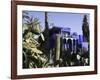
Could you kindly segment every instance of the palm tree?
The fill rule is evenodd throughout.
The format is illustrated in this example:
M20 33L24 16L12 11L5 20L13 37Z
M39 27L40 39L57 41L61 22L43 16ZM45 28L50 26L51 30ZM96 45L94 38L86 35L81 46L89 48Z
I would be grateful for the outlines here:
M24 42L23 40L23 65L24 67L22 68L37 68L42 67L40 68L45 67L49 64L47 62L48 60L45 54L40 50L37 48L41 45L40 44L37 40L35 40L34 36L39 34L40 36L42 31L41 28L41 26L38 18L33 18L31 15L30 17L28 13L24 13L23 16L23 31L24 37L23 35L24 40L23 38ZM28 38L28 42L26 39L25 41L25 37L24 36L26 36L24 35L29 36Z

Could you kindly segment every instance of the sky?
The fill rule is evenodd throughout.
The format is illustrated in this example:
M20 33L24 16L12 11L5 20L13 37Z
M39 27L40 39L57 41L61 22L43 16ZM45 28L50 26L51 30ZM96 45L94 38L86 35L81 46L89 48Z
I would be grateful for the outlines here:
M52 25L59 27L70 28L71 28L71 32L74 33L72 32L77 32L77 34L82 34L82 27L83 19L84 15L87 15L88 22L89 24L89 14L87 13L70 13L64 12L66 13L62 12L48 12L48 18L49 28L52 28ZM45 26L45 19L44 12L36 11L24 11L27 12L30 17L32 16L34 18L32 19L37 18L38 18L41 26L43 30Z

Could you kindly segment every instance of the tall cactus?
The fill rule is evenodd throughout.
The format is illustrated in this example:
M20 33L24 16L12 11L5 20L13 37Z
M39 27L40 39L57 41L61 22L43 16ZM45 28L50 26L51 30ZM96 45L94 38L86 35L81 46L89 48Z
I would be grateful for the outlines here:
M60 54L60 50L61 42L60 44L61 40L60 42L61 36L60 34L56 34L56 40L55 53L55 66L59 66Z

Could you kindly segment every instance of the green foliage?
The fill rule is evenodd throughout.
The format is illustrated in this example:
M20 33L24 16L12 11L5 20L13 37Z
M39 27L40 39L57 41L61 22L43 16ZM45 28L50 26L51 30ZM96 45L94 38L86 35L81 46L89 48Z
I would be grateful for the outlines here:
M88 22L87 17L88 16L84 15L82 28L83 32L84 39L83 40L83 41L88 42L89 42L89 26Z
M23 19L25 20L26 19L27 20L25 24L24 22L22 26L23 26L23 68L41 68L49 66L48 65L48 59L44 52L41 50L39 50L40 44L42 44L38 42L38 39L41 33L40 23L38 18L34 18L33 20L33 17L28 16L28 12L26 15L26 12L24 16L23 14Z

